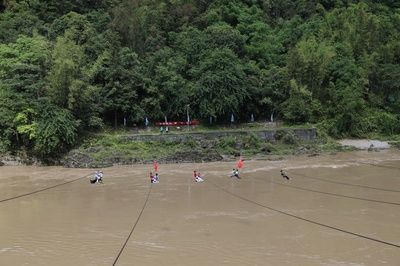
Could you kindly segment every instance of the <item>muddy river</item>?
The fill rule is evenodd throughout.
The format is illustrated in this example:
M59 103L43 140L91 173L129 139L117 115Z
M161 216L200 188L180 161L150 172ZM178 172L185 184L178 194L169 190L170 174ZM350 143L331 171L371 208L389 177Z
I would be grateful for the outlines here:
M59 266L84 265L100 266L105 265L271 265L322 266L400 265L400 151L386 150L378 152L355 152L313 157L295 157L280 161L245 161L244 169L240 171L241 179L229 178L234 162L159 165L160 183L151 185L147 173L152 170L152 165L119 166L104 169L104 184L90 184L88 175L93 174L94 169L67 169L59 167L0 167L0 265L55 265ZM194 169L204 174L205 182L195 183L191 175ZM283 179L278 171L284 168L291 180Z

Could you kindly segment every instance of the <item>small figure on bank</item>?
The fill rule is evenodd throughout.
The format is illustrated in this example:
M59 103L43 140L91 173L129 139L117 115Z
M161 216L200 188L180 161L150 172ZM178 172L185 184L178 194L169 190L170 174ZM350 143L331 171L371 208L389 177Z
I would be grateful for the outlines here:
M159 182L159 176L157 172L154 177L155 181Z
M281 176L286 179L289 180L290 180L290 178L282 168L280 171Z

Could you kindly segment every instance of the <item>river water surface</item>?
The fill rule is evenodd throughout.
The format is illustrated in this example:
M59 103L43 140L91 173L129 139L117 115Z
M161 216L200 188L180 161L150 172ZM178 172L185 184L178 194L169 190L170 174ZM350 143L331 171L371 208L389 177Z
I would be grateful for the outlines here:
M94 172L88 169L68 169L57 167L0 167L0 265L57 265L61 266L82 265L270 265L322 266L400 265L400 152L392 150L377 152L355 152L313 157L295 157L281 161L246 161L240 180L228 177L235 162L159 165L160 183L151 185L148 176L151 165L120 166L104 169L104 184L90 184L87 175ZM205 182L196 184L191 176L194 168L205 175ZM278 172L283 167L292 180L283 180Z

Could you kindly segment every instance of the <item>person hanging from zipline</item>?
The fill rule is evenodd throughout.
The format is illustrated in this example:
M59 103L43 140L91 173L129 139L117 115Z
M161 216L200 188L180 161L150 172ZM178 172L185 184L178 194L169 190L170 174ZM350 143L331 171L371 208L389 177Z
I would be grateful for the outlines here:
M237 179L241 179L239 175L239 169L244 167L244 161L241 156L236 164L236 168L233 168L232 172L231 177L236 177Z
M290 180L290 178L282 168L280 171L281 176L286 179L289 180Z
M201 177L200 173L199 173L195 170L194 169L193 175L195 182L200 183L198 182L202 182L205 180Z
M98 170L98 172L97 170L92 178L90 178L90 183L92 184L99 183L103 183L102 179L103 177L103 172Z
M96 183L98 178L97 179L99 171L96 171L94 175L90 178L90 183L92 184Z
M151 183L158 183L158 180L157 182L156 178L152 173L151 171L150 174L150 179Z
M102 181L103 176L103 172L101 171L99 171L99 173L97 177L97 182L99 183L103 183L103 179Z
M196 182L203 182L204 180L205 179L201 176L200 172L197 173Z
M153 182L151 183L159 183L159 179L158 168L158 162L154 160L153 163L154 170L155 174L153 177Z
M230 177L237 177L235 178L240 179L239 172L239 170L234 168L233 169Z

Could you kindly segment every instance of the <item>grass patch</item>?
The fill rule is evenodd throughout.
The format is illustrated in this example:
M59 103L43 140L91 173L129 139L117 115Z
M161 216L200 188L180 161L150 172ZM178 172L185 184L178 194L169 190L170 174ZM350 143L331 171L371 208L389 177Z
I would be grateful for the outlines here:
M156 141L134 141L121 134L121 131L93 135L84 140L79 149L82 153L86 153L97 162L105 161L118 162L122 161L131 162L139 162L164 159L174 157L175 154L185 152L194 153L200 153L206 155L215 152L230 157L242 155L249 159L260 156L263 157L272 155L277 156L326 153L341 151L354 150L351 148L342 146L322 131L318 133L318 140L309 142L301 141L295 135L293 130L278 130L275 135L276 141L265 141L259 138L256 131L240 134L217 138L211 138L207 135L200 140L190 136L183 140L167 140L163 139Z

